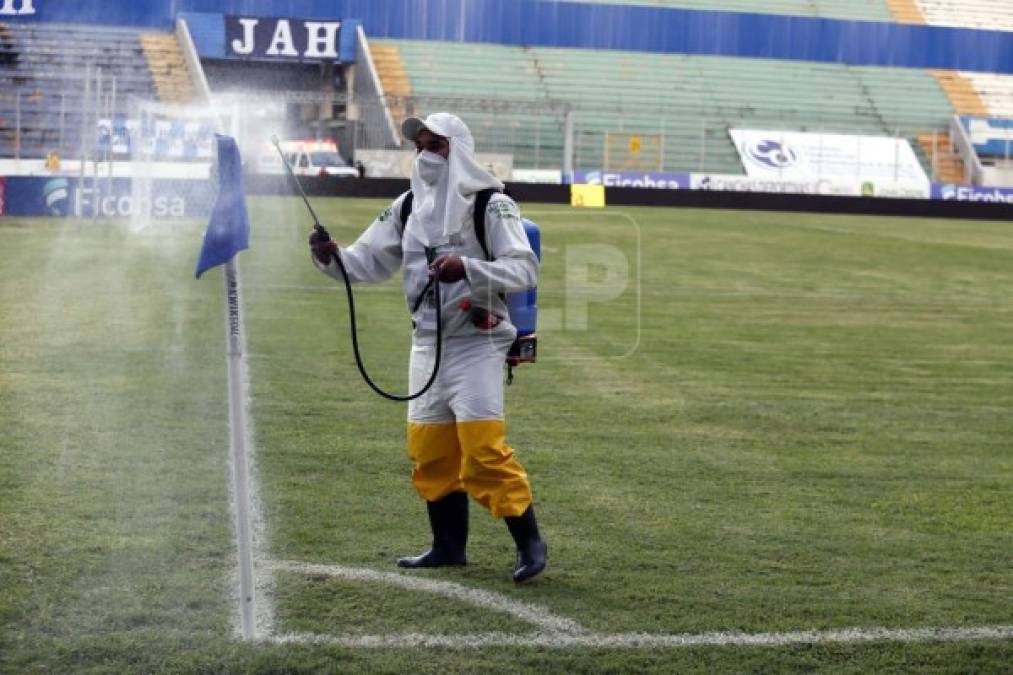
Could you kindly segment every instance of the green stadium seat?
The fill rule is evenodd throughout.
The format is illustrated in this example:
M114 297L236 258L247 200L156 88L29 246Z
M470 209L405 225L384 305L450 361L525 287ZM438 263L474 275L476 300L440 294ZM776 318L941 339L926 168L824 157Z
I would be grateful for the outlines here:
M603 161L605 132L663 136L662 169L739 173L742 167L727 130L736 127L910 136L929 129L944 129L954 111L934 78L923 71L777 60L429 42L397 41L419 107L428 111L440 107L456 110L472 127L481 150L513 152L517 167L560 167L562 157L564 108L574 110L577 168L600 168Z

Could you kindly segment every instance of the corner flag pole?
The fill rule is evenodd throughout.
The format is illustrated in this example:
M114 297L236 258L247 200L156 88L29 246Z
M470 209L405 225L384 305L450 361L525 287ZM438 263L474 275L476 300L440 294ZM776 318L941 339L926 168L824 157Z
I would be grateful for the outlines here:
M226 299L226 328L228 352L229 406L231 460L234 481L235 519L239 561L239 587L242 635L244 640L250 641L256 638L255 613L255 588L252 559L252 535L250 523L249 503L248 429L246 417L246 386L245 339L241 317L240 273L238 261L234 258L225 263L223 275Z
M212 210L196 270L196 278L215 266L224 265L226 328L228 360L230 440L235 522L239 563L239 587L242 638L249 641L256 639L255 610L255 583L252 560L252 538L249 493L249 441L246 408L247 395L246 384L245 339L241 314L240 273L236 253L249 247L249 223L242 182L242 166L238 148L233 138L217 134L217 194Z

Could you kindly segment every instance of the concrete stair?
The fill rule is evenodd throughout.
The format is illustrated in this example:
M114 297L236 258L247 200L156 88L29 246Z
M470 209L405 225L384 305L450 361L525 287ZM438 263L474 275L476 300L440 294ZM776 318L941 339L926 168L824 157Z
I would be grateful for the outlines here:
M988 116L989 110L971 81L956 71L942 70L930 70L929 72L937 81L958 114L965 115Z
M384 93L387 98L390 112L398 129L406 114L404 99L412 94L412 86L405 68L398 45L391 43L380 44L370 42L370 54L372 58L382 85Z
M945 132L925 132L917 135L918 143L934 171L933 180L946 183L964 183L965 165L963 161L955 151L949 134Z
M195 96L189 72L175 35L170 33L142 33L140 37L140 42L150 70L158 97L161 101L173 103L190 103Z
M926 22L915 0L885 0L891 14L897 23L918 24L925 24Z

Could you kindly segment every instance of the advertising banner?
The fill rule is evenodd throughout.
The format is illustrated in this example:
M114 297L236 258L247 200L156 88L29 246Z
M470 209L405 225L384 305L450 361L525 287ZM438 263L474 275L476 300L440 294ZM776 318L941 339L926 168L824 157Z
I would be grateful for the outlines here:
M951 184L942 184L936 183L932 185L931 196L935 199L950 201L1007 203L1013 204L1013 188L989 187Z
M562 184L562 172L558 170L534 169L514 169L511 176L511 180L515 182L546 184Z
M691 175L691 188L695 190L783 193L840 196L851 196L920 199L928 199L930 195L929 183L881 181L833 180L826 178L813 180L795 179L759 178L741 175L719 174L695 174Z
M137 215L155 218L203 218L208 216L214 196L214 189L209 180L158 179L148 182L144 189L135 194L130 179L99 180L95 183L88 179L82 187L80 179L65 177L7 177L5 181L6 215L14 216L85 217L129 217Z
M1013 120L1007 119L966 116L962 116L961 121L967 131L975 150L979 155L1008 157L1013 156Z
M144 115L134 118L118 117L114 119L99 119L96 128L96 151L102 156L110 155L117 158L134 157L157 160L209 160L214 156L215 148L214 131L218 122L212 118L177 120L161 119L154 115Z
M4 177L0 177L0 216L4 216L6 213L6 180Z
M729 191L734 192L758 192L827 195L861 196L861 187L858 182L836 183L828 179L815 180L809 179L796 179L760 178L742 175L722 174L701 174L693 173L691 177L691 188L695 190Z
M690 174L682 172L613 171L594 170L590 171L583 170L573 172L569 182L573 184L583 184L602 185L606 187L629 187L663 189L686 189L690 187Z
M355 21L312 20L292 18L237 16L225 15L225 58L247 59L317 61L351 63L356 59Z
M412 163L416 155L416 151L356 149L354 158L356 163L362 163L366 169L366 177L410 178ZM513 172L513 155L500 153L476 153L476 160L485 168L497 178L503 181L510 180ZM273 148L269 154L274 153Z
M929 180L906 138L742 129L731 129L730 133L746 172L750 177L796 180L828 179L838 181L845 180L929 184Z

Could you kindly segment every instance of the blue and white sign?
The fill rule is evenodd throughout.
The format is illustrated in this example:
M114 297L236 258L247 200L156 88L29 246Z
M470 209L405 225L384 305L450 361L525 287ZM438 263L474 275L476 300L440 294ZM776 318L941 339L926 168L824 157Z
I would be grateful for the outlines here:
M1006 203L1013 204L1013 188L990 187L950 184L943 184L933 183L930 196L934 199L949 201Z
M226 58L245 59L317 61L350 63L355 61L356 39L354 21L314 20L291 18L235 16L227 15L223 18L225 22L225 54Z
M1013 120L1009 119L962 116L961 121L967 131L975 150L979 155L1008 157L1013 155Z
M573 171L570 183L575 184L583 184L602 185L606 187L628 187L662 189L686 189L690 187L690 177L688 173L680 172L607 171L601 170L585 171Z
M129 217L137 215L156 218L192 218L207 217L215 194L209 180L154 179L150 188L135 196L130 179L118 178L81 183L80 179L71 177L20 177L12 176L5 179L6 193L5 216Z
M32 0L0 0L0 16L33 15L36 13Z
M730 133L747 175L756 178L799 181L812 181L819 180L917 184L927 188L930 181L906 138L767 130L731 129Z
M801 150L785 140L770 138L760 138L743 145L743 151L747 159L755 165L778 171L782 171L797 166L802 157Z

